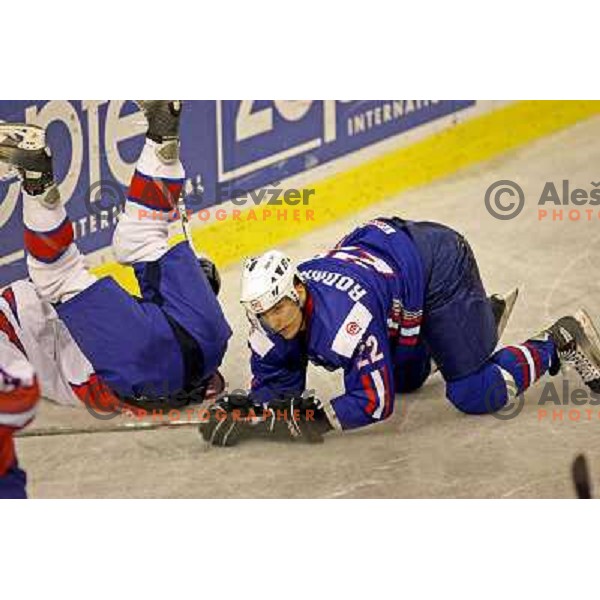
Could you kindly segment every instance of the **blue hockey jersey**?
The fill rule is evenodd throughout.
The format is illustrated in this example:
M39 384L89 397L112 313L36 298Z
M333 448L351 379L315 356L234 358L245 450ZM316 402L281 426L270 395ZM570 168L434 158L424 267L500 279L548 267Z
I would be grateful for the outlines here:
M305 329L291 341L254 326L251 330L248 343L251 350L252 395L255 402L264 404L284 394L301 394L305 389L308 360L329 370L344 369L345 392L331 401L330 406L342 429L356 428L385 419L392 413L395 393L394 367L402 356L410 357L419 340L425 293L424 270L417 249L407 233L384 218L372 221L348 234L332 251L301 263L298 268L308 291L305 308Z

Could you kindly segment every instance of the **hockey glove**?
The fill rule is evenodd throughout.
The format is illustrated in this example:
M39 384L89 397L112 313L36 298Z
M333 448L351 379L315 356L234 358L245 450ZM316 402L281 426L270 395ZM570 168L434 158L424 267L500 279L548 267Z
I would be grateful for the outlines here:
M266 429L271 432L286 435L294 440L301 439L309 443L322 443L324 433L333 429L328 420L324 411L322 402L311 394L310 396L289 396L269 402L268 409L265 409L263 417Z
M233 446L238 442L242 433L248 426L254 415L254 406L246 394L240 393L233 393L223 397L215 402L208 410L208 417L199 427L199 431L202 437L207 443L218 446Z

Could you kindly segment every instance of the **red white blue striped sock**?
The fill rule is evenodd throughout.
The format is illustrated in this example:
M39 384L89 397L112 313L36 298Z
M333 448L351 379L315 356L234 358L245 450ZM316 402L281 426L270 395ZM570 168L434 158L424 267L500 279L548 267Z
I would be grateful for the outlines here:
M492 361L511 375L515 382L519 393L523 392L528 388L550 369L556 357L556 349L553 341L549 338L547 341L529 340L522 344L504 347L493 355Z

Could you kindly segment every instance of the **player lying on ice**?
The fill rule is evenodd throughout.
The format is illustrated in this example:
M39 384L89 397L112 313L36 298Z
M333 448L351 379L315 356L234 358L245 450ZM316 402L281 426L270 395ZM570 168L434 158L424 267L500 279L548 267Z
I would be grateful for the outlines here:
M11 340L4 331L0 331L0 499L17 499L26 498L26 474L18 465L16 457L13 436L15 432L24 427L33 419L39 397L39 390L37 381L31 364L27 361L22 348L15 340Z
M430 374L433 358L446 382L446 396L458 410L472 415L500 410L507 402L511 393L524 391L545 373L557 374L561 362L572 364L592 391L600 392L600 339L588 315L583 310L558 320L555 324L520 345L504 347L495 352L499 333L512 307L516 294L494 303L487 298L472 249L461 235L439 223L405 221L399 218L380 218L354 230L328 253L302 263L296 271L288 257L275 250L245 262L242 283L242 300L252 324L249 340L253 378L251 396L227 396L215 404L210 421L200 427L204 439L217 445L233 445L240 435L282 431L316 440L328 429L348 430L383 421L393 413L395 394L409 393L421 387ZM307 361L331 370L343 369L345 392L325 404L304 394ZM250 412L252 419L239 418ZM273 409L262 414L265 405Z
M36 369L43 395L64 404L75 404L78 398L99 410L113 411L124 403L181 406L190 400L201 401L210 383L214 384L231 332L216 297L219 276L211 262L198 259L186 242L168 249L168 220L143 217L150 211L172 212L184 181L184 170L179 158L179 124L182 104L177 101L140 101L148 122L147 137L128 192L128 198L114 234L113 249L118 262L133 266L143 298L137 299L127 293L110 277L98 279L88 272L73 237L73 229L53 178L52 160L45 146L45 131L32 125L0 124L0 161L13 167L22 180L24 237L30 281L19 281L4 291L0 300L0 314Z

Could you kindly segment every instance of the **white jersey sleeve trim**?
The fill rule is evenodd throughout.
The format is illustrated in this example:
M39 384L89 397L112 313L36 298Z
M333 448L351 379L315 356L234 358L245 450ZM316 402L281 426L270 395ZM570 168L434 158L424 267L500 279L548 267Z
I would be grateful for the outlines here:
M385 385L382 376L381 372L382 371L378 370L371 373L371 377L375 385L376 392L378 405L376 410L374 411L373 416L374 419L381 419L384 407L385 407L385 398L386 394Z
M251 331L249 337L249 343L253 351L257 354L262 358L274 347L274 343L270 340L266 333L259 329L254 327Z
M332 350L339 355L349 358L353 355L358 344L361 340L365 332L372 320L373 316L366 306L359 302L357 302L350 311L338 331L332 345Z

